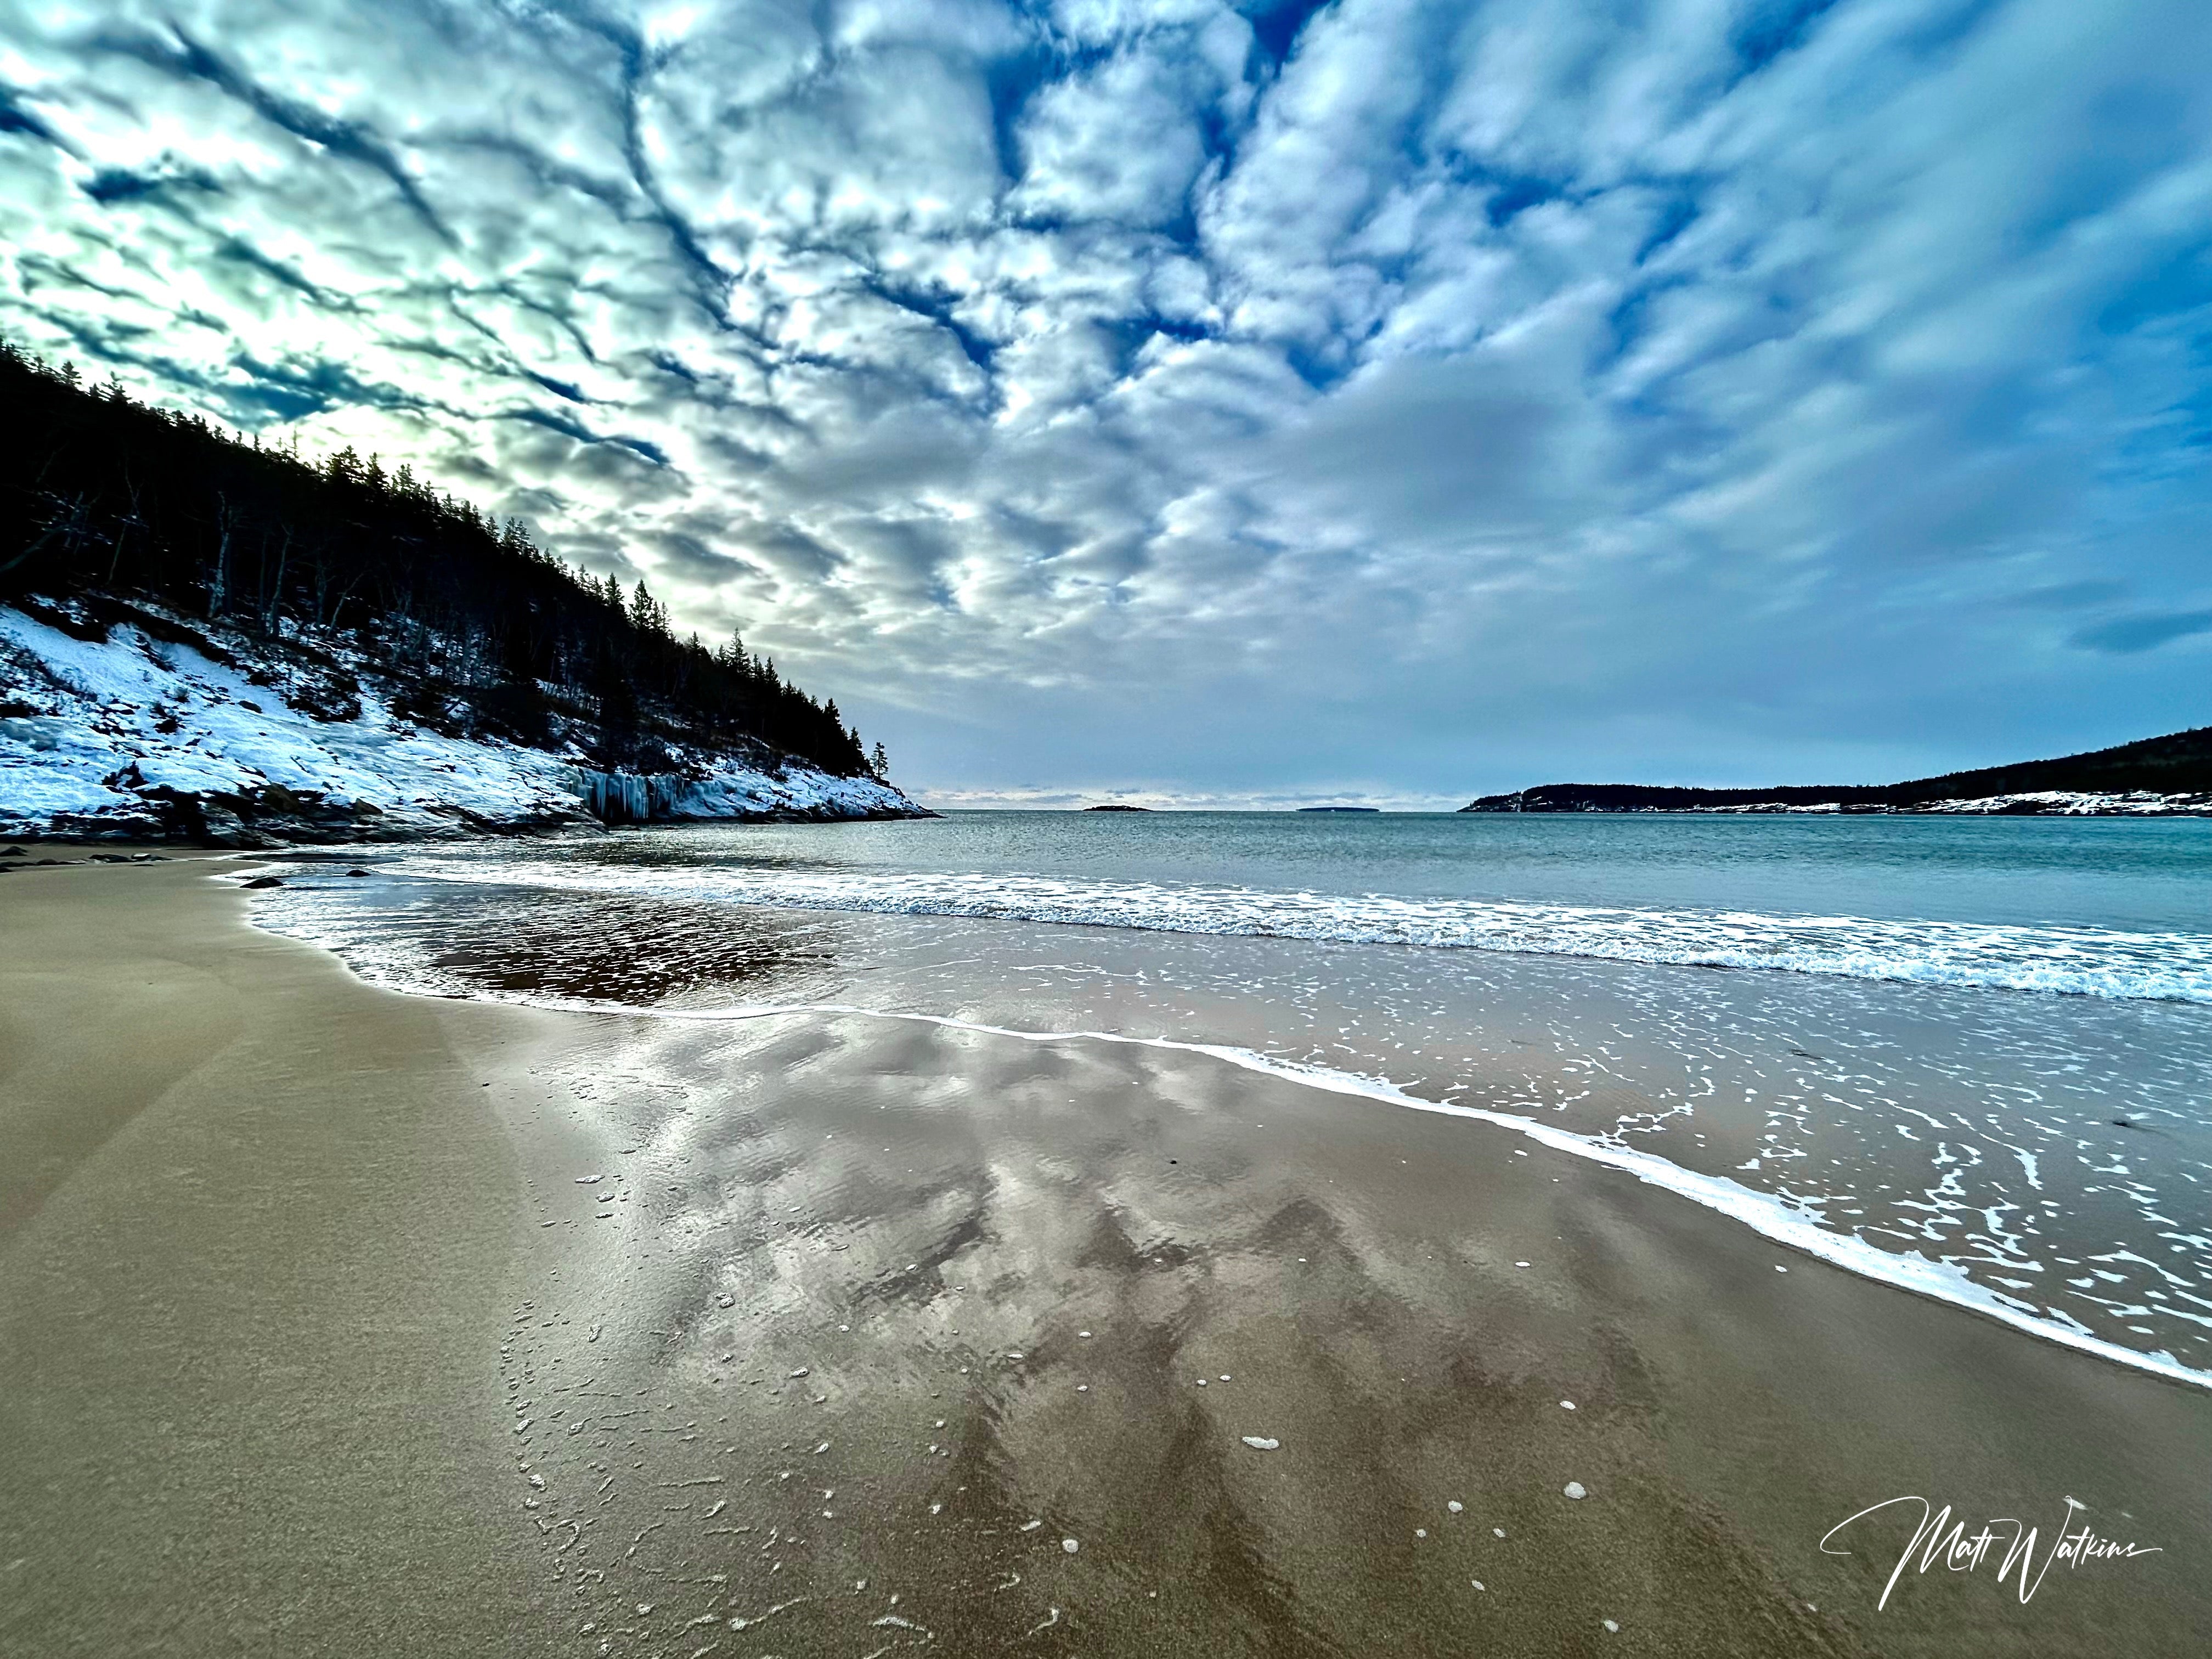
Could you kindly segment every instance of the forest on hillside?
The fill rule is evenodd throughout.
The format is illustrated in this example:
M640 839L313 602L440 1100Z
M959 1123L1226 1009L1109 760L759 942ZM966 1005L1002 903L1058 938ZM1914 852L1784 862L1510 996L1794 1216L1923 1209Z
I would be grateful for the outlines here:
M52 365L0 339L0 603L32 597L133 599L274 640L301 635L353 637L399 681L419 688L417 716L459 715L464 724L534 744L583 726L597 758L610 769L650 770L671 742L722 750L763 742L840 776L880 775L886 762L879 744L872 757L831 701L818 703L736 637L714 647L673 632L666 609L640 580L632 592L569 567L538 545L520 521L501 522L410 472L343 449L320 465L225 432L200 417L134 400L119 384L88 385L73 364Z
M1460 811L1474 812L1652 811L1715 811L1765 805L1910 811L1946 802L2048 792L2117 794L2135 792L2177 797L2212 794L2212 727L2200 727L2081 754L1959 772L1884 786L1781 786L1761 788L1704 788L1667 786L1551 784L1510 793L1482 797ZM2033 803L2021 802L2014 811L2034 811Z

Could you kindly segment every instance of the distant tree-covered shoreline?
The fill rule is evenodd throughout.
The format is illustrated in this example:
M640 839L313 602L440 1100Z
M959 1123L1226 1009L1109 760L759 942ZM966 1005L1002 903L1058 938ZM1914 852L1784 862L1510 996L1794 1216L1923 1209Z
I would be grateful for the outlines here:
M498 521L465 501L348 447L319 466L290 452L226 433L201 417L133 400L119 384L88 385L73 364L51 365L0 339L0 603L16 597L139 596L179 612L275 638L303 629L359 635L395 673L448 693L523 741L545 739L564 715L589 726L599 756L609 766L651 766L655 748L670 740L716 746L757 739L842 776L880 775L888 762L879 744L871 756L836 709L783 681L773 662L732 639L716 648L673 632L665 606L640 581L633 591L568 567L538 546L519 520Z

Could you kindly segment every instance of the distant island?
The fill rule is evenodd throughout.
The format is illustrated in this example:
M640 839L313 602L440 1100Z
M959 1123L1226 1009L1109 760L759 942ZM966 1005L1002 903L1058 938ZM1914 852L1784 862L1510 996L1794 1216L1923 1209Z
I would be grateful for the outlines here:
M1310 806L1295 810L1303 813L1376 813L1381 810L1370 806L1349 805L1325 805L1322 806Z
M1080 810L1089 812L1127 813L1133 812L1149 812L1154 809L1139 805L1115 803L1085 807Z
M1460 810L1464 812L1923 813L2023 816L2212 816L2212 728L2205 726L2082 754L1878 786L1785 786L1761 788L1707 788L1618 784L1550 784L1510 793L1481 797Z

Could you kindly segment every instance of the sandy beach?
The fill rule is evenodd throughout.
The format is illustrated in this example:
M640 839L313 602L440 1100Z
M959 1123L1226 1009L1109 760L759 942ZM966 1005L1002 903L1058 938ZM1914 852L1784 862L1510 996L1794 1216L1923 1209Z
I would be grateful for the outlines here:
M886 1017L677 1018L564 1013L379 991L316 949L256 932L205 859L25 871L0 881L0 1650L10 1654L1132 1654L2195 1655L2212 1622L2212 1393L2142 1375L1779 1249L1723 1217L1498 1129L1323 1094L1192 1054L1071 1038L1035 1042ZM1878 1610L1911 1520L1887 1510L1822 1552L1822 1535L1867 1506L1912 1493L1952 1507L1970 1534L2001 1516L2040 1526L2038 1569L2072 1498L2099 1535L2160 1553L2056 1565L2025 1605L1997 1563L1905 1574Z

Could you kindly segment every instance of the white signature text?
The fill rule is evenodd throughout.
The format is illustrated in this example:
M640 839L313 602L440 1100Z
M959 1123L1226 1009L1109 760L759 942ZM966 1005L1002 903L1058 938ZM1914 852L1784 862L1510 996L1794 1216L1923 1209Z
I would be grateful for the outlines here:
M2161 1548L2100 1537L2086 1521L2074 1530L2076 1514L2087 1507L2070 1497L2050 1547L2037 1559L2039 1529L2016 1517L1994 1517L1971 1534L1964 1519L1954 1520L1950 1504L1936 1510L1927 1498L1908 1494L1871 1505L1832 1528L1821 1540L1822 1553L1849 1555L1850 1549L1832 1547L1832 1541L1857 1522L1898 1506L1917 1506L1917 1522L1889 1577L1876 1607L1881 1609L1917 1554L1917 1571L1923 1574L1937 1565L1952 1572L1973 1572L1993 1557L1997 1560L1996 1580L2000 1585L2016 1574L2014 1589L2021 1604L2033 1600L2051 1565L2064 1560L2074 1571L2088 1562L2163 1553Z

